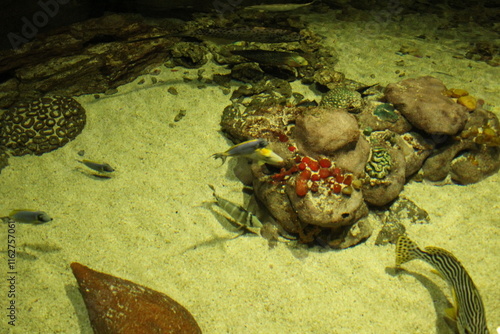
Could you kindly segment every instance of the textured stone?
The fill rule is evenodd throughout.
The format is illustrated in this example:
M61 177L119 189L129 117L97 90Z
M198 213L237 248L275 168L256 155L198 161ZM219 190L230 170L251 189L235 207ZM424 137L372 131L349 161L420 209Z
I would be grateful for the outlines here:
M363 200L363 194L359 191L354 191L350 196L340 195L325 195L321 194L321 190L316 194L309 192L303 197L299 197L296 192L294 179L284 188L286 193L294 210L297 214L299 219L302 223L334 229L338 229L341 227L353 225L358 220L362 217L368 214L368 210Z
M338 249L343 249L348 248L354 246L367 239L372 235L373 229L367 221L361 220L354 224L350 228L341 239L335 240L329 243L330 247Z
M450 172L451 178L454 182L465 185L479 182L488 176L497 172L500 168L500 147L484 147L480 150L475 152L466 152L453 160L450 166Z
M395 106L406 118L412 125L430 134L444 134L453 135L462 130L467 120L468 114L467 109L442 93L447 89L440 80L429 76L407 79L397 83L389 84L386 88L385 93L387 100Z
M331 155L333 161L335 161L336 166L353 173L355 176L359 177L365 173L365 166L367 162L370 155L370 143L362 136L360 136L357 142L353 145L348 145L336 151Z
M424 162L429 156L432 152L434 145L428 141L419 134L415 132L409 132L400 135L396 137L397 144L401 149L405 158L406 164L406 172L405 174L407 178L412 175L418 172L422 166Z
M93 270L79 263L72 263L71 268L76 279L87 309L92 327L95 333L125 333L129 334L152 333L190 334L201 333L201 330L192 315L181 305L166 295L133 282Z
M307 154L319 154L330 155L337 150L351 143L355 143L358 139L360 134L357 122L354 116L344 110L318 107L310 109L299 115L296 120L296 126L294 130L294 134L297 139L297 143L300 149Z

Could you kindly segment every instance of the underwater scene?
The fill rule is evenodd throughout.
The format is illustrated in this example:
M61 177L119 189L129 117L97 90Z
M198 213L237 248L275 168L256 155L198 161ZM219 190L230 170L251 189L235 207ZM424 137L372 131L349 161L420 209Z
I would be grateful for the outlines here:
M267 333L407 333L468 334L500 333L500 5L495 1L444 1L238 0L106 0L5 1L1 16L0 55L0 333L215 333L248 334Z

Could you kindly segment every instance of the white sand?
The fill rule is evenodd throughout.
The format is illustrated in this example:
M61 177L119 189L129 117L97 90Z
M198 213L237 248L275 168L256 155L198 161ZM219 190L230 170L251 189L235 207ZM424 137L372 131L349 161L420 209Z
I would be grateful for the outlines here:
M389 268L394 265L394 246L374 246L375 235L364 244L343 251L291 248L284 244L270 250L265 240L259 237L246 236L231 240L208 243L212 239L233 237L202 204L213 199L207 183L214 184L221 196L239 203L243 202L242 185L233 176L230 163L220 167L208 155L226 149L230 143L219 131L220 114L229 101L218 87L196 88L197 82L182 83L184 68L176 72L163 68L159 78L165 82L152 85L148 74L144 86L134 82L119 88L118 94L95 100L93 96L77 97L87 111L88 121L83 133L63 148L39 157L27 156L10 159L10 166L0 174L0 214L6 215L11 209L28 208L44 210L54 217L54 222L38 226L17 224L17 320L15 328L7 325L5 305L7 260L2 254L2 313L0 331L8 327L8 333L92 333L69 263L76 261L95 269L136 282L167 294L189 309L205 333L451 333L442 319L443 310L452 299L447 284L419 260L404 266L412 273L393 277ZM467 28L449 34L451 38L428 42L413 37L422 33L437 34L432 17L421 17L395 25L383 23L362 34L360 28L367 27L365 22L335 22L333 14L310 15L311 28L327 36L325 47L335 47L341 57L337 69L352 79L385 85L402 79L394 72L398 69L409 77L431 74L443 80L448 87L464 88L493 106L496 113L500 114L500 70L483 63L453 58L478 30ZM438 246L453 252L468 270L482 294L490 330L500 326L500 295L498 276L500 257L500 178L498 174L472 186L451 185L443 187L413 183L406 186L403 194L430 213L431 224L406 226L408 234L422 246ZM95 180L82 173L82 166L75 161L78 150L85 150L85 158L107 162L116 168L115 177L109 180ZM400 44L414 42L429 58L396 55ZM179 109L186 109L188 115L173 127L169 126ZM1 250L6 248L6 227L1 229ZM179 91L178 97L166 92L171 85ZM406 64L405 68L394 65L401 58ZM196 69L188 75L196 79Z

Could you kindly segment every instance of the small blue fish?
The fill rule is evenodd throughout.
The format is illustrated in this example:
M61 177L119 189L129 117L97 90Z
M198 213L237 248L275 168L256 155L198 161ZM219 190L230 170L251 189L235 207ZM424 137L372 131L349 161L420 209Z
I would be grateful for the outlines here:
M105 172L107 173L114 172L114 170L109 164L105 163L98 163L93 161L85 160L77 160L77 161L94 170L101 173Z
M9 214L9 218L17 222L21 223L40 224L52 221L53 219L46 213L42 211L24 210L14 210Z
M266 140L260 138L258 139L254 139L247 141L241 143L233 146L224 152L218 153L213 154L214 159L222 159L223 163L224 164L227 157L246 157L256 161L260 164L267 163L273 165L280 165L283 163L283 159L281 157L271 150L266 148L268 144Z

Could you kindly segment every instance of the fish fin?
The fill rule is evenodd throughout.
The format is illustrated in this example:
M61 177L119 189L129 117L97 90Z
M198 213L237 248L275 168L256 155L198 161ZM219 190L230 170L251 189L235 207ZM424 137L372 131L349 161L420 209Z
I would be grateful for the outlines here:
M453 306L444 310L445 314L444 318L448 325L449 326L458 330L458 325L459 327L458 320L458 303L456 293L454 288L452 288Z
M441 273L437 270L435 269L431 269L430 271L438 276L443 279L445 279Z
M446 323L452 331L454 333L460 333L458 326L458 321L449 316L448 315L449 310L453 310L453 308L448 308L450 309L445 309L445 314L444 319Z
M419 258L419 254L420 250L416 244L410 238L405 235L401 235L397 240L396 249L396 267L401 267L399 266L403 264L414 259Z
M227 158L227 155L224 153L216 153L210 156L214 158L215 159L221 159L222 161L221 167L225 162Z
M456 307L453 307L445 309L445 317L446 317L451 320L455 322L457 321L457 311Z
M11 217L20 212L28 211L31 212L35 212L38 210L28 209L15 209L17 210L13 210L9 213L9 217Z

